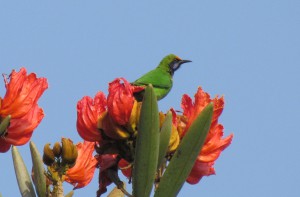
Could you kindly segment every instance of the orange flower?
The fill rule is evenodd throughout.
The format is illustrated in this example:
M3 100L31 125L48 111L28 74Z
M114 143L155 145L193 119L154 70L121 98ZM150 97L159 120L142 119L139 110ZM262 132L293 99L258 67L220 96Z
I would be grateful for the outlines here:
M126 79L122 78L118 78L110 83L109 83L108 106L108 112L112 119L118 124L123 126L127 124L129 120L134 103L134 98L133 93L137 91L140 91L145 88L136 86L131 86L129 82ZM123 81L123 83L120 82Z
M144 87L139 87L131 86L128 81L123 78L118 78L109 84L109 94L106 101L105 95L101 92L98 92L94 99L87 96L83 97L77 104L77 129L80 136L84 139L88 141L96 142L96 141L101 143L102 136L99 130L102 130L106 136L115 139L125 139L129 137L133 129L132 129L130 124L135 124L135 122L130 122L132 113L132 109L135 109L134 106L135 101L133 95L134 91L141 91ZM122 79L123 83L120 83Z
M0 152L4 152L8 151L11 145L23 145L28 142L32 135L33 131L40 123L44 116L43 110L37 104L38 100L43 93L48 87L47 78L37 78L35 73L30 73L28 76L25 68L21 68L19 72L17 72L14 69L10 75L9 79L4 76L4 80L6 89L6 93L3 99L0 96L0 120L6 116L11 115L10 125L7 130L7 131L0 139Z
M106 111L106 99L104 93L100 92L98 92L94 98L93 100L91 97L86 96L81 99L77 104L77 130L80 136L85 140L93 142L97 141L101 141L101 134L98 129L97 125L98 123L98 119L102 113Z
M202 88L198 88L198 90L195 96L195 102L193 103L192 99L187 95L183 96L181 105L183 110L183 115L178 122L178 130L181 137L185 137L184 136L188 129L195 119L201 112L209 103L213 102L214 106L214 110L213 114L212 123L208 134L205 142L203 146L191 172L187 180L191 184L195 184L199 182L203 176L207 176L215 174L215 170L213 166L216 160L219 156L223 150L229 146L233 138L233 134L230 135L223 139L223 126L218 123L218 119L221 114L224 107L224 97L211 99L210 98L209 94L203 91Z
M97 159L93 156L94 147L95 143L93 142L84 141L83 143L78 143L76 146L78 151L78 155L75 166L66 171L65 181L66 181L74 186L74 190L75 189L81 188L89 184L92 179L94 175L94 172L96 168L98 163Z

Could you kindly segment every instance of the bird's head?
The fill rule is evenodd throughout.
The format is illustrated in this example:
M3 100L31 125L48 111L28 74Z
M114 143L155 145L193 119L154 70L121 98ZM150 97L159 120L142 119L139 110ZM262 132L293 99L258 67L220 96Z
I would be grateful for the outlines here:
M190 60L183 60L177 56L173 54L170 54L165 57L164 57L162 61L160 62L159 67L166 69L167 69L167 72L168 70L173 77L174 72L179 69L182 64L184 63L191 62Z

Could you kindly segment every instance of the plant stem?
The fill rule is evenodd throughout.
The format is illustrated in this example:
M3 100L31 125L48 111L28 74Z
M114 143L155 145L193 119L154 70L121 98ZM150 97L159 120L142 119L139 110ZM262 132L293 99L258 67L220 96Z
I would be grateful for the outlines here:
M62 181L59 179L53 187L52 196L53 197L64 197L63 191L64 193L63 188Z

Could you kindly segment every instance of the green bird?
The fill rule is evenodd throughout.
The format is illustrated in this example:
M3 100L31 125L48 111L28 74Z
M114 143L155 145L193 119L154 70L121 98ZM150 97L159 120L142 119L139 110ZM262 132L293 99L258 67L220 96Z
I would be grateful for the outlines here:
M166 96L170 91L173 85L173 79L172 79L175 71L178 70L183 63L192 62L189 60L183 60L181 59L177 56L173 54L169 54L163 58L159 64L155 69L150 71L135 81L131 83L132 85L137 86L146 86L150 84L152 84L154 89L154 91L157 97L157 100L160 100ZM134 94L135 98L139 101L141 101L142 100L144 91L142 91Z

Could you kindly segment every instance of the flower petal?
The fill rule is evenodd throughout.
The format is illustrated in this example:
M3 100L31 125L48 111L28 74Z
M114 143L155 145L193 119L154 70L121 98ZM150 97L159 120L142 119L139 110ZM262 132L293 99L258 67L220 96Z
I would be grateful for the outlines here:
M93 142L97 141L101 141L101 135L97 127L98 119L102 113L106 111L106 99L104 93L100 92L98 92L93 99L90 97L86 96L81 99L77 104L77 130L80 136L85 140Z
M94 175L94 172L98 163L97 159L93 156L94 147L95 143L86 141L82 142L84 143L78 143L77 145L78 155L75 166L71 168L66 172L66 176L65 179L66 181L74 186L74 189L82 188L83 187L90 183Z
M8 131L6 136L5 137L5 141L13 145L14 145L18 146L23 145L29 141L35 128L39 125L44 116L44 113L42 109L36 104L26 115L20 118L16 119L11 119L10 126L8 127Z
M132 86L130 84L126 79L122 78L118 78L110 83L109 83L108 106L108 112L110 116L117 124L121 125L125 125L128 123L134 103L134 101L133 90L136 89Z

